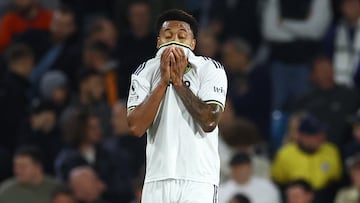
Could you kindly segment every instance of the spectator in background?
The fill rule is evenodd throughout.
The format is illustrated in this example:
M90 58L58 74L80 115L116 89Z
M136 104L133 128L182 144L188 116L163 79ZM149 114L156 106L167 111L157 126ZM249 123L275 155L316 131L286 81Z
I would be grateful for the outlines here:
M338 192L336 196L335 203L358 203L360 199L360 154L357 154L348 158L346 161L347 168L351 178L351 185L348 187L344 188L339 191Z
M331 15L330 0L310 0L306 1L300 0L269 0L264 7L262 29L265 40L269 43L270 49L270 63L272 86L272 145L274 145L275 149L279 147L284 134L285 128L287 121L287 115L293 106L296 100L309 89L309 75L310 69L308 64L321 47L320 42L331 20Z
M256 153L256 148L260 143L261 139L257 127L252 123L248 121L243 119L233 118L232 120L228 120L228 125L226 126L220 125L221 129L221 138L219 141L220 167L221 180L224 181L228 180L230 175L230 168L228 164L233 156L240 152L245 153L249 155L251 159L253 167L253 176L270 179L270 169L271 169L269 160L263 156ZM229 108L228 104L226 108Z
M54 175L54 161L57 156L63 145L60 131L56 124L57 124L56 109L54 105L50 102L35 100L32 105L30 118L24 122L23 126L19 129L17 137L18 137L19 143L18 145L30 145L35 146L42 150L43 156L42 163L43 169L45 173L50 175Z
M69 182L72 189L74 193L75 198L80 202L91 203L106 203L104 202L106 201L102 200L101 196L106 189L106 185L101 181L93 169L89 167L78 167L71 170Z
M14 11L10 11L1 19L0 30L0 53L3 53L4 51L12 41L15 36L29 29L49 30L52 16L52 12L49 11L43 8L39 5L37 0L15 0Z
M279 192L275 185L271 181L267 179L260 178L253 176L253 168L250 156L244 153L239 153L234 156L230 162L231 168L231 175L232 179L220 185L219 190L219 203L228 203L235 194L239 193L243 193L248 196L252 203L280 203L281 201Z
M55 180L51 178L46 176L43 171L43 167L41 157L41 152L37 148L31 147L23 147L18 149L15 155L14 160L14 169L15 178L12 178L4 182L0 185L0 202L13 203L25 202L28 203L47 203L51 202L51 193L58 185Z
M94 114L85 110L78 110L73 116L69 118L69 122L65 125L63 130L65 142L69 145L63 149L58 156L55 162L56 171L57 177L63 180L67 180L70 172L74 167L85 165L94 167L98 173L102 170L107 168L102 165L107 165L107 153L102 149L100 144L101 140L102 134L99 118Z
M118 32L115 26L111 20L104 18L100 17L90 24L89 27L87 35L87 40L90 41L100 41L104 43L108 46L111 51L111 57L116 57L117 48L118 42Z
M76 13L78 25L85 25L90 22L97 16L102 16L106 18L112 18L113 16L113 11L116 0L101 0L103 1L95 0L61 0L61 2L65 5L70 7Z
M151 31L151 5L146 1L142 0L138 0L130 3L128 10L128 20L130 24L129 30L124 33L120 40L119 45L119 57L121 64L118 75L123 75L121 81L124 83L119 85L123 88L128 86L131 75L142 62L147 60L154 56L156 52L156 40L157 35ZM120 93L120 98L126 98L128 95L128 88L123 89L127 92Z
M223 46L222 53L222 61L227 72L229 83L229 90L228 97L233 102L236 115L248 119L257 125L264 140L267 140L269 132L270 103L270 82L266 68L254 63L251 58L252 50L249 44L245 41L239 38L233 38L227 40Z
M304 112L298 111L300 112L296 112L292 113L289 119L289 120L285 136L283 142L283 143L296 142L296 141L298 138L298 130L300 123L301 120L304 115L306 115L306 113Z
M344 156L345 159L353 156L360 152L360 112L359 110L356 114L355 113L351 119L352 127L352 137L353 135L352 141L351 141L343 148L344 152L343 156Z
M325 124L310 114L308 114L302 118L298 129L299 133L296 142L285 144L278 152L275 157L272 167L272 175L275 182L282 186L299 179L303 179L310 183L313 188L317 191L316 198L317 202L332 202L334 192L333 190L336 182L340 180L342 173L342 167L339 153L336 147L332 144L326 141Z
M63 180L68 180L69 175L71 170L79 166L89 166L93 168L101 179L108 186L108 190L105 192L104 197L107 201L114 202L128 202L132 197L132 189L128 184L131 177L129 174L128 166L124 165L122 157L117 156L108 151L102 144L102 134L99 117L95 114L86 110L78 110L76 114L71 115L75 117L70 117L67 124L63 130L65 140L69 146L64 148L59 154L55 162L56 176Z
M196 48L196 54L199 55L212 58L212 59L219 60L220 45L216 35L215 34L212 30L208 29L204 29L199 31Z
M31 75L31 79L33 83L33 96L38 96L39 90L39 82L44 74L49 70L56 69L63 71L68 78L70 85L73 89L76 78L76 74L81 63L81 47L78 41L77 34L77 26L75 20L75 13L67 7L63 6L55 10L55 11L50 23L50 31L29 30L18 36L17 40L30 46L36 54L37 62L36 67Z
M66 186L60 186L56 188L55 189L52 194L52 199L51 203L76 203L76 201L73 193L71 189Z
M110 60L110 48L104 43L100 41L91 41L86 44L83 53L83 62L85 67L91 68L103 74L104 78L105 88L107 101L109 106L113 106L118 99L119 90L118 89L117 64Z
M13 152L16 146L16 133L21 123L28 115L29 100L27 96L27 92L30 86L29 77L32 71L34 62L34 53L25 45L16 44L11 47L6 54L8 70L1 80L0 89L0 133L0 148L7 150L11 153Z
M59 1L61 0L38 0L38 3L45 8L51 10L56 10L54 9L58 8L60 2ZM12 7L14 2L16 2L13 0L1 0L0 3L0 17L1 17L7 13Z
M359 26L360 20L360 2L357 0L341 0L341 4L339 6L342 14L342 18L333 26L330 29L325 39L325 46L327 53L332 57L333 65L334 63L335 80L337 84L345 85L349 87L360 87L360 45L360 30Z
M64 111L61 117L61 123L68 121L72 114L76 113L77 109L85 108L89 109L95 113L100 119L102 130L103 135L107 136L111 135L111 125L110 120L111 114L110 109L107 103L104 98L105 92L105 88L104 79L103 75L99 72L90 68L86 67L80 71L78 82L78 89L79 91L77 95L75 95L70 104Z
M341 85L337 85L334 80L334 74L333 67L329 58L321 56L314 58L311 74L311 79L314 85L312 90L305 94L298 102L297 109L313 113L317 118L325 122L328 126L326 133L328 141L332 142L340 147L350 139L345 135L350 128L347 121L347 118L354 113L359 106L360 102L359 97L353 90Z
M46 73L44 75L41 79L40 84L40 94L42 99L50 102L54 104L56 112L57 117L61 115L62 112L65 108L69 101L70 94L68 86L68 80L65 74L62 72L58 70L54 70Z
M294 181L289 183L286 188L286 203L313 203L314 197L314 192L310 184L307 182L303 180L296 180ZM348 203L346 202L341 202L344 203Z
M132 183L138 184L137 180L145 163L145 153L146 139L145 137L139 138L129 135L129 128L127 122L127 110L125 101L119 101L114 105L112 115L112 124L114 135L104 140L104 148L108 151L116 162L113 163L118 171L117 173L119 180L117 184L122 189L117 192L120 197L119 197L122 201L120 202L129 202L133 198L134 194L137 199L139 187L137 184L135 189Z
M112 112L112 124L114 135L106 140L105 141L105 147L114 154L116 154L122 161L118 161L123 168L128 170L129 175L132 179L137 178L141 169L145 164L145 153L146 141L145 137L139 138L130 135L129 129L127 121L127 110L125 101L118 101L114 106Z
M234 196L229 203L251 203L249 199L249 198L242 194L238 194Z
M247 41L256 51L260 44L261 40L259 25L260 20L259 17L259 0L226 0L224 1L211 1L209 7L208 16L207 18L209 19L208 26L212 29L218 34L221 39L225 39L229 37L239 37Z

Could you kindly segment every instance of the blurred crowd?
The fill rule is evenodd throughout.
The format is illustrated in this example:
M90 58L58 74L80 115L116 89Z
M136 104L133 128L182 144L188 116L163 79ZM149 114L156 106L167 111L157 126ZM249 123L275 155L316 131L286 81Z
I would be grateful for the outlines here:
M0 203L140 203L144 173L146 137L138 138L129 135L126 118L126 102L131 74L141 63L155 55L158 30L154 29L154 21L159 13L169 8L180 8L194 15L199 21L199 31L195 53L220 61L226 69L229 85L227 104L220 124L219 147L221 162L221 182L219 188L219 203L360 203L360 84L360 0L116 0L0 0Z

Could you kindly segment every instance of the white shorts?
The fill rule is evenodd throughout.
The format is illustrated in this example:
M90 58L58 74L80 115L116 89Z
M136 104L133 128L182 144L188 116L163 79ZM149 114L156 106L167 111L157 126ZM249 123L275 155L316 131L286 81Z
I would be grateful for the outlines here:
M170 179L164 180L145 183L143 188L142 197L142 203L217 203L218 197L217 191L218 187L214 185L206 183L196 182L187 180Z

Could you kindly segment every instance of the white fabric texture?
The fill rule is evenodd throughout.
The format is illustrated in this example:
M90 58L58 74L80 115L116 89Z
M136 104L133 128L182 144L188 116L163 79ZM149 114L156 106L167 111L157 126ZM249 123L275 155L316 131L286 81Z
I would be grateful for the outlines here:
M360 21L359 19L355 32L353 41L350 40L347 26L345 22L340 23L336 28L334 48L334 57L333 59L335 71L335 81L339 84L345 85L349 87L353 87L353 77L357 68L359 64L360 48Z
M195 182L191 181L183 180L178 180L170 179L172 180L154 181L156 182L145 183L143 188L142 203L203 203L217 203L217 186L206 183Z
M266 40L270 41L279 42L291 42L295 41L299 39L305 39L320 40L324 34L332 18L331 6L331 2L328 0L314 0L312 1L310 14L308 18L304 20L300 20L282 19L281 17L280 4L280 0L268 0L264 7L262 27L263 34Z

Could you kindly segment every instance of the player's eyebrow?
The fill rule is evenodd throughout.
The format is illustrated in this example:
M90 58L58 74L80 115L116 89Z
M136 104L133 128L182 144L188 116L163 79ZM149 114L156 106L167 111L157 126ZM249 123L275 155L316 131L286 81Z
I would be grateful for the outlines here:
M179 31L182 31L187 32L189 31L185 28L180 28ZM165 27L164 32L173 30L170 28L166 28Z

